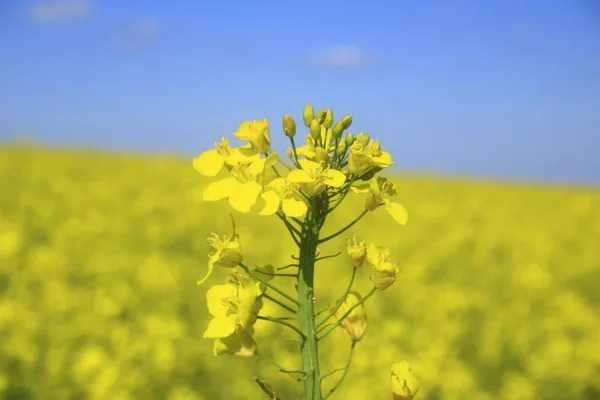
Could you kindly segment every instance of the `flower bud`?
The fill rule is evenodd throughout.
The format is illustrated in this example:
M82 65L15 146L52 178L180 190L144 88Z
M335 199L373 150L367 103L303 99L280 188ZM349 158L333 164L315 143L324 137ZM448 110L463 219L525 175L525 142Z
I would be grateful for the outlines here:
M352 119L351 115L345 115L341 120L344 130L348 129L351 125L353 120Z
M341 141L338 145L336 149L335 153L337 157L344 157L342 156L346 153L347 147L346 143L345 141Z
M355 139L355 142L362 143L360 144L366 145L369 143L370 139L370 135L360 132L362 133L358 133Z
M320 139L321 133L321 126L318 120L317 119L313 119L309 126L309 130L311 138L316 142Z
M319 121L320 124L323 124L325 120L327 112L326 110L319 110L315 118Z
M311 123L314 118L314 110L313 106L309 104L304 107L303 114L303 119L304 125L308 128L309 128Z
M410 365L406 360L393 364L391 368L390 379L392 384L393 398L395 400L412 400L418 391L419 389L419 384L414 374Z
M341 121L339 121L334 124L332 130L334 140L340 138L342 134L344 129L343 124Z
M350 292L340 307L335 313L335 318L339 320L343 318L339 326L344 329L351 339L352 341L357 342L363 338L367 328L367 317L364 303L356 307L344 318L351 308L363 301L363 299L359 293L355 292Z
M325 118L324 119L323 124L326 128L330 128L332 127L334 118L333 113L331 109L327 109L325 114Z
M345 141L347 146L349 147L353 144L355 139L353 134L352 133L348 133L345 137Z
M355 268L362 266L365 260L367 253L367 246L366 241L362 240L358 240L357 236L355 236L350 240L349 238L347 241L347 252L350 256L352 260L352 263Z
M295 136L296 132L296 124L294 120L291 116L286 114L283 118L283 129L286 136L291 138Z
M329 155L327 151L321 147L316 147L315 151L316 157L316 161L319 163L323 162L326 164L328 164L329 160Z

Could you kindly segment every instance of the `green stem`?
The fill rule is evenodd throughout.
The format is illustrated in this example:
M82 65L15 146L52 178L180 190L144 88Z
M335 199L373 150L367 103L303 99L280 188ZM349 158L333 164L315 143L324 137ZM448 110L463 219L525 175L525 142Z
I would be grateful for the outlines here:
M346 299L350 292L353 285L356 274L356 272L357 268L353 268L351 278L346 290L340 299L332 312L318 324L318 328L321 328L325 322L335 315L335 314L340 308Z
M295 141L293 137L290 137L290 139L293 151L294 159L292 160L295 165L298 169L302 169L298 161L298 157L297 152Z
M319 244L322 243L326 242L340 235L350 228L355 224L360 221L360 219L369 211L365 209L361 214L345 227L341 229L341 230L318 241Z
M293 330L297 333L298 333L303 339L305 335L296 327L290 323L284 320L285 319L271 317L267 316L262 316L258 315L257 318L259 320L263 320L272 322L280 324L285 326Z
M334 391L338 389L341 384L344 380L349 370L353 356L356 343L357 342L353 341L351 347L349 356L348 361L345 367L344 368L335 370L328 374L322 377L324 378L335 372L343 371L342 375L338 381L328 392L324 397L324 399L327 399Z
M297 264L288 264L282 267L277 268L278 271L284 270L289 268L298 267L300 266Z
M272 297L265 293L261 296L269 300L276 304L288 311L294 314L297 312L295 310L276 299Z
M340 253L342 252L338 252L338 253L331 255L316 258L315 261L315 262L320 261L331 258L334 258L342 254Z
M361 301L354 305L340 318L330 327L324 333L319 335L317 339L320 341L324 338L336 328L354 309L360 306L366 302L366 301L378 290L374 287Z
M298 302L299 306L298 315L298 320L300 329L305 335L305 339L301 347L302 359L302 369L308 371L304 381L305 395L305 400L322 400L322 396L320 384L320 378L317 333L314 309L314 274L315 258L319 235L318 223L312 215L305 221L302 234L303 239L300 251L298 277Z
M240 267L244 269L249 275L258 281L274 291L279 294L283 297L295 304L298 305L298 301L294 299L290 296L258 275L256 274L252 271L245 265L241 263L240 262Z
M300 246L300 240L295 236L297 235L301 237L301 235L300 231L296 228L288 221L286 217L279 212L275 214L283 221L291 236L293 240L299 248Z

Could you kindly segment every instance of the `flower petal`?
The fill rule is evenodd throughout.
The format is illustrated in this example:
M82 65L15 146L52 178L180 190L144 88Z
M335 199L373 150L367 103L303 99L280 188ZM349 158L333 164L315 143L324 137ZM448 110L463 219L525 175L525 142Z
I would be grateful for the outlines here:
M220 316L214 318L210 321L206 330L204 333L204 338L225 338L231 336L236 330L236 324L233 316Z
M329 169L325 172L324 176L325 175L324 183L329 186L333 187L338 188L343 186L346 180L346 176L343 172L333 169Z
M229 203L234 210L244 213L248 213L255 204L262 190L262 186L256 182L250 181L238 185L233 192L232 191L229 197Z
M254 209L259 215L263 216L267 216L275 214L279 209L281 201L280 197L275 190L267 190L261 194L255 205Z
M392 202L388 199L385 200L386 206L386 210L392 217L395 221L401 225L405 225L408 220L408 214L406 208L400 204Z
M308 210L307 205L302 201L290 198L283 200L282 205L282 209L285 214L291 217L301 218L305 215Z
M211 177L217 175L221 170L223 166L224 162L224 157L219 154L216 149L211 149L201 154L193 160L193 165L196 170L202 175Z
M221 199L229 197L232 192L238 184L238 182L234 177L229 177L219 181L213 182L209 184L203 193L203 201L217 201Z
M314 182L315 179L309 175L306 171L302 170L293 170L288 174L287 179L288 183L309 183Z
M236 296L236 287L231 284L224 284L222 285L216 285L212 287L208 290L206 294L207 302L208 309L210 314L215 317L226 316L229 309L223 299L232 298Z

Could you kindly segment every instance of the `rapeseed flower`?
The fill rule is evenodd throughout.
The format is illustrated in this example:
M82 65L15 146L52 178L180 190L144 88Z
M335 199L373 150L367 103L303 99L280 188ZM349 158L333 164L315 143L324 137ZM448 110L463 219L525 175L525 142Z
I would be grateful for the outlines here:
M357 139L351 146L348 161L348 165L349 171L359 176L362 176L374 170L386 168L392 165L393 163L390 153L381 150L380 141L370 141L367 145Z
M254 150L261 154L266 154L270 149L270 134L268 124L268 120L264 119L265 120L248 121L242 122L239 127L237 132L233 135L239 139L248 141Z
M235 231L235 224L232 217L233 232L231 236L225 235L221 238L213 232L207 240L209 247L209 254L208 271L205 277L196 283L199 285L205 282L213 272L215 266L226 268L234 268L243 261L243 255L240 242L239 237Z
M391 369L390 378L392 384L393 400L412 400L418 391L419 389L419 385L410 365L407 361L401 361L392 365Z
M395 221L401 225L405 225L408 220L408 215L405 207L398 203L392 201L391 197L397 195L394 184L386 178L377 176L364 183L355 184L351 188L352 191L356 193L368 193L368 194L365 206L366 210L372 211L382 205L384 205L387 212Z
M207 293L207 303L209 312L213 317L204 333L205 338L215 339L214 354L219 355L226 353L242 357L250 357L257 353L257 345L253 338L254 328L258 313L262 307L261 296L264 290L259 283L242 273L238 272L231 275L233 282L222 285L213 286Z
M271 167L275 165L278 157L277 153L272 153L265 158L261 158L248 162L238 164L231 169L231 176L223 179L219 181L210 183L203 193L203 199L206 201L216 201L227 198L231 207L237 211L244 213L248 213L254 207L262 192L265 185L269 183L275 176L271 171Z
M305 159L300 159L299 163L302 169L292 170L287 177L287 181L292 184L296 183L303 192L310 197L315 196L323 192L327 186L338 188L342 187L346 180L346 175L340 171L325 167L323 163L319 163Z
M215 148L202 153L193 160L193 165L196 170L203 175L209 177L216 176L225 166L228 170L242 162L249 162L257 159L261 156L255 152L250 144L234 148L230 146L229 141L226 137L222 137L221 143L215 143Z
M358 342L362 339L366 331L367 325L367 319L366 310L364 304L361 304L355 308L341 321L339 326L348 334L352 341ZM350 292L335 314L335 318L339 320L353 307L363 301L362 296L356 292Z

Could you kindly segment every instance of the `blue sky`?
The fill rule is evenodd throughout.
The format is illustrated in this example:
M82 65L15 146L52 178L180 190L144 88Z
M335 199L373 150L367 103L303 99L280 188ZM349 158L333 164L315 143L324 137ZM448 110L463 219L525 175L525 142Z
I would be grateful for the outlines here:
M276 150L288 146L281 131L281 116L288 112L300 120L303 106L310 102L317 108L332 108L338 117L350 112L354 117L353 132L371 132L393 155L400 170L503 178L600 183L600 5L594 0L339 0L214 0L127 1L107 0L54 0L32 1L1 0L0 13L0 140L27 138L55 144L197 154L224 135L231 135L242 120L269 118Z

